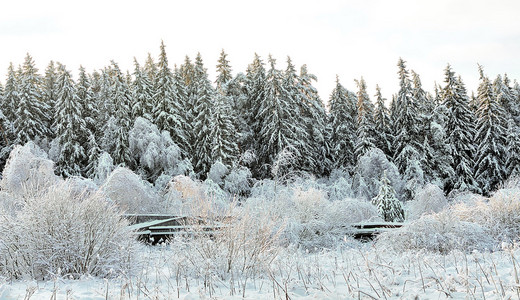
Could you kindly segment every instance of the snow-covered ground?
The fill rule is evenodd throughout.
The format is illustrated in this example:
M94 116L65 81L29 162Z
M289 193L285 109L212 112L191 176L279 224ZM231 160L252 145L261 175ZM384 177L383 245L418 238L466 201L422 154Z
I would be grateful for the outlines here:
M284 247L269 267L256 270L252 275L235 278L211 272L212 261L207 261L208 268L195 269L185 258L190 256L180 252L188 249L173 244L164 246L143 246L140 250L141 262L137 272L130 276L120 275L113 279L85 278L74 280L63 278L43 282L29 281L0 282L0 299L211 299L384 299L446 299L519 299L519 267L520 249L508 245L502 251L465 253L457 251L444 254L417 252L397 253L380 249L372 244L368 243L315 253L311 253Z

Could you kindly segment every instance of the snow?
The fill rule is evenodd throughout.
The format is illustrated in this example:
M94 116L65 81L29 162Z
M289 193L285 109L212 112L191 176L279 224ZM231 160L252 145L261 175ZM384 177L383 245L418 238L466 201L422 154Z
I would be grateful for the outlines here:
M122 276L107 279L85 276L78 280L62 278L46 281L23 280L10 282L0 279L0 299L17 299L29 296L33 299L85 299L184 299L285 299L286 295L291 299L390 299L447 299L481 298L492 299L513 299L517 297L515 267L511 259L518 260L520 249L515 247L496 252L479 252L465 253L456 251L443 255L428 253L424 251L397 253L380 249L371 244L357 245L353 247L345 245L341 248L312 254L289 248L284 249L272 263L272 267L263 274L257 274L246 283L243 278L221 278L215 274L204 274L205 270L191 268L182 255L176 257L180 250L174 244L152 247L143 247L140 252L142 269L133 277Z

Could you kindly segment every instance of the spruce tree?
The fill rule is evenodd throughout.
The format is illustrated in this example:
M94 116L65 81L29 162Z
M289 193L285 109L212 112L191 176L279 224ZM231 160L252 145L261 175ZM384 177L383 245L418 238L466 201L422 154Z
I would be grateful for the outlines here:
M295 108L290 105L293 101L292 96L289 91L285 89L282 72L275 68L275 58L269 57L270 68L267 74L265 84L265 98L260 104L258 112L260 127L258 138L258 160L262 168L259 175L264 178L271 174L276 163L281 154L285 158L288 156L296 158L290 161L284 162L284 169L280 170L281 174L277 172L277 176L284 176L295 169L297 161L301 156L300 150L301 144L296 135L297 131L293 116L293 111Z
M139 117L143 117L150 121L154 121L152 116L154 107L153 98L153 91L152 84L149 77L144 73L143 73L139 64L134 57L134 66L135 66L133 75L135 79L132 84L132 119L134 120Z
M215 81L217 90L224 94L224 95L229 96L228 91L228 86L230 82L231 82L233 78L232 74L232 70L228 60L227 59L227 54L222 50L216 67L217 71L217 77Z
M302 108L303 124L307 133L309 136L308 147L306 151L304 167L306 170L318 176L329 174L331 166L331 152L329 140L327 134L327 115L325 107L316 89L312 84L313 81L317 81L317 77L309 73L305 64L300 68L300 74L298 78L298 90L303 104Z
M115 127L115 120L113 113L115 109L110 94L110 78L109 69L106 67L99 72L95 72L92 77L92 82L94 102L99 108L99 113L96 120L102 126L98 126L95 131L95 137L98 144L102 150L108 153L112 153L113 144L115 139L115 135L113 127Z
M242 129L241 137L242 152L248 151L258 151L258 139L261 126L263 122L259 115L260 104L264 101L265 95L265 91L266 71L264 67L264 64L259 55L255 53L254 61L248 66L245 81L245 99L240 108L240 115L244 117L246 127ZM261 167L258 162L257 165L253 167L253 173L256 177Z
M55 115L56 111L55 110L55 104L58 92L56 87L57 75L56 69L53 61L51 61L45 71L45 75L43 79L42 100L51 110L49 113L51 115ZM52 129L52 123L49 118L49 123L47 126Z
M129 132L133 125L131 110L131 93L126 80L118 65L113 60L112 62L110 72L111 77L110 96L115 106L114 116L117 129L115 136L113 147L109 153L114 160L114 163L128 166L132 166L133 162L130 154L128 136Z
M331 131L330 141L332 153L332 160L334 168L341 168L350 171L352 171L356 161L354 154L356 139L356 125L357 121L356 99L354 94L346 90L341 84L338 77L336 79L336 85L331 94L329 103L330 107L330 115L329 119L330 123Z
M235 165L239 154L239 151L237 142L239 139L238 133L232 121L231 116L232 116L228 98L220 93L216 93L214 108L214 119L213 124L211 124L210 138L211 142L211 162L216 162L218 161L225 165L229 169Z
M448 181L453 180L454 172L451 166L453 162L451 158L449 146L446 142L446 134L444 126L444 122L438 122L438 118L443 115L434 116L438 105L438 101L423 90L419 75L412 70L413 85L412 96L416 104L419 124L419 136L422 136L424 158L422 162L423 175L426 182L434 183L443 188L448 184ZM441 114L443 112L437 111Z
M396 98L396 103L395 118L393 126L397 132L395 138L393 147L395 152L394 157L394 162L403 175L406 169L412 161L409 161L410 157L415 157L420 165L423 158L423 140L421 134L421 120L417 109L417 105L412 93L413 92L408 71L406 68L404 60L399 59L398 64L399 70L400 88ZM412 151L415 155L411 155Z
M32 140L37 142L49 136L51 132L48 126L50 119L49 113L51 110L48 104L42 101L43 93L41 88L42 84L42 79L31 56L27 54L25 61L21 70L18 91L18 104L15 108L16 115L13 126L16 137L16 143L24 144L29 141Z
M186 117L186 112L184 104L177 89L178 87L175 77L169 67L164 44L161 42L158 70L154 84L154 89L155 93L153 100L155 104L154 117L155 123L161 131L165 130L169 132L172 139L181 149L183 153L183 157L188 157L190 152L189 136L185 129Z
M496 97L498 102L504 110L507 119L511 118L515 120L520 118L520 104L517 100L513 92L513 90L509 85L509 79L506 74L503 80L501 75L497 75L497 77L493 83L493 92Z
M377 196L372 199L372 203L378 208L379 214L384 221L389 222L404 222L404 211L401 203L396 197L395 192L386 174L386 169L381 178L381 183L379 192Z
M309 109L309 104L303 96L299 83L300 83L300 79L290 57L287 57L287 68L283 74L282 85L282 89L286 94L287 105L293 108L293 112L289 121L292 123L293 129L292 137L299 141L298 145L293 145L298 148L296 153L305 153L306 155L295 157L294 168L300 171L312 172L314 170L313 161L313 144L311 132L307 131L308 127L306 122L307 120Z
M86 72L84 67L80 65L79 72L79 77L76 86L77 95L82 113L82 117L85 122L86 128L85 132L78 133L81 135L82 144L84 145L86 157L86 161L83 172L88 177L93 176L93 166L97 161L98 156L96 155L101 151L98 143L101 139L96 138L96 134L99 129L98 121L100 113L100 109L94 95L94 89L91 80Z
M211 129L214 123L215 93L208 78L207 70L204 67L202 59L199 52L195 61L193 81L196 87L194 94L194 122L193 126L195 134L194 141L193 164L194 170L201 179L205 179L207 173L213 163L211 155L212 153L212 145L213 141L211 137Z
M6 130L11 136L11 140L13 139L12 135L14 134L13 123L17 117L16 112L17 107L19 104L19 79L16 74L13 64L11 63L8 69L7 79L3 93L3 100L0 107L5 117L8 122L9 126Z
M449 64L445 70L445 85L441 93L442 101L446 109L446 124L445 128L447 141L450 146L453 163L452 167L455 173L454 182L449 186L445 187L446 193L454 189L463 191L467 190L472 191L479 191L474 178L473 165L473 160L476 150L473 141L475 134L475 123L473 115L469 105L469 100L467 96L462 81L456 78Z
M376 84L376 105L374 111L374 126L375 130L374 143L375 146L383 151L388 158L391 158L391 150L392 138L390 126L391 122L390 121L389 111L384 104L385 100L382 96L380 87Z
M57 90L56 111L54 126L56 134L56 140L59 147L59 152L56 163L56 171L61 175L66 177L75 176L80 176L84 166L86 159L84 143L82 136L87 130L85 121L82 116L82 109L80 100L70 73L63 65L59 65L59 74L56 83Z
M158 67L151 55L149 52L143 68L143 73L147 76L149 81L153 83L158 73Z
M506 164L506 176L507 178L520 176L520 129L512 119L508 119L507 138L507 146L506 151L507 155Z
M356 81L358 88L357 99L357 127L356 136L355 153L356 161L369 150L375 147L375 138L374 109L366 90L366 83L362 77L360 81Z
M229 107L229 117L232 122L234 127L241 133L245 128L249 127L245 120L244 115L241 115L241 110L245 97L243 94L239 81L243 78L243 74L233 78L231 67L226 53L222 50L216 67L217 69L217 77L215 81L216 87L216 92L227 98L225 101ZM240 140L236 141L239 145L241 141L241 134L236 135Z
M479 65L480 77L480 83L477 98L479 103L479 107L477 113L477 130L475 140L477 147L475 165L475 178L479 185L481 191L484 195L488 195L492 191L506 178L506 155L507 137L505 112L498 102L493 90L492 85L488 78L484 75L481 67Z

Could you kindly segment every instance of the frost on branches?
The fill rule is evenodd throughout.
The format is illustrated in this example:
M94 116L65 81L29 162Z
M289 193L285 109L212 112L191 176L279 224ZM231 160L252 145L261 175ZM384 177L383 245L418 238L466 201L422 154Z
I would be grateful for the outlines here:
M372 199L373 204L377 206L379 211L380 216L387 222L400 222L404 221L404 211L401 202L396 198L395 193L386 175L386 171L385 170L381 179L381 186L378 195Z

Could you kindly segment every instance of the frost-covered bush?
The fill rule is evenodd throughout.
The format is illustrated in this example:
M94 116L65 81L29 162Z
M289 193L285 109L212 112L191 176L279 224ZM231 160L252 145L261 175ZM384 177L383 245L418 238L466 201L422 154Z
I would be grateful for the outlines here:
M461 221L447 212L436 214L425 215L419 219L406 224L401 228L392 230L381 234L377 239L376 245L381 248L390 249L400 252L408 250L425 250L445 253L455 249L467 251L493 249L494 244L489 231L484 227L475 223Z
M53 185L59 181L59 177L54 174L54 164L40 148L32 142L29 142L23 146L15 146L8 159L2 174L2 179L0 183L2 190L11 194L11 196L19 198L26 198L43 192L49 187Z
M334 169L329 177L329 181L325 183L325 188L328 192L329 200L334 201L339 200L343 200L349 198L351 198L355 196L352 190L352 179L348 173L348 172L342 170Z
M212 165L207 175L207 178L211 180L216 184L220 186L223 186L223 180L225 176L229 173L229 168L219 161L218 161L213 164Z
M122 211L126 213L157 213L162 211L161 203L158 198L158 196L153 190L152 186L130 170L122 167L118 167L110 174L101 188L108 198L110 198L118 207Z
M23 208L24 201L23 200L3 191L0 191L0 213L2 212L5 214L13 215Z
M312 188L305 190L296 188L291 199L291 205L288 211L286 229L284 233L287 240L306 249L320 249L324 247L333 247L339 239L342 239L347 230L340 224L335 223L329 218L331 214L331 206L326 197L326 192Z
M255 183L251 189L251 193L250 198L259 199L264 199L268 201L280 199L287 199L292 196L293 192L291 188L286 185L280 183L273 180L267 179L263 179Z
M224 210L229 206L231 198L216 184L210 178L204 182L200 182L183 175L176 175L167 185L164 196L166 203L171 207L170 212L178 214L185 214L198 216L209 215L222 215Z
M128 271L132 263L135 240L128 228L126 220L122 219L117 209L109 204L101 193L86 193L78 196L71 186L70 182L62 182L52 187L42 196L27 199L25 206L17 215L0 214L0 273L9 278L19 278L23 276L28 276L34 279L45 280L56 277L78 278L82 275L107 276L116 275L123 271Z
M203 227L194 226L195 234L188 240L176 240L172 246L172 261L177 261L176 268L185 268L191 275L204 281L206 285L211 286L214 278L218 277L220 281L229 281L233 284L245 285L249 278L254 277L259 273L269 269L280 249L281 233L283 229L277 222L264 216L252 215L250 210L246 208L239 209L231 204L225 214L230 217L212 222L212 215L205 216L208 221L205 225L224 225L221 229L215 232L211 237L204 233ZM242 283L237 283L236 278L240 278Z
M504 241L511 242L519 239L520 235L520 188L512 188L508 189L503 189L499 190L489 198L478 197L471 201L463 202L454 204L450 209L453 215L461 220L480 224L487 228L494 238L499 242Z
M410 219L418 219L424 214L436 213L441 211L447 206L448 202L445 196L443 191L436 185L432 184L427 184L421 189L417 192L413 200L408 203L409 214L408 217Z
M145 179L153 182L162 173L170 175L187 174L191 169L191 165L182 158L181 149L173 141L167 131L160 132L155 124L144 118L138 117L135 121L133 128L129 131L129 142L130 152L138 164L138 173Z
M344 200L334 201L331 202L329 212L327 218L331 223L341 226L356 223L381 221L382 219L380 217L376 206L375 206L369 202L357 199L351 199L349 198Z
M115 168L113 160L109 153L103 151L99 156L97 161L95 165L94 174L95 172L94 178L95 182L99 184L101 184L105 181Z
M352 186L358 198L370 200L376 196L379 190L380 184L380 178L382 178L383 172L386 171L387 177L396 193L398 198L402 198L403 182L396 166L388 160L385 154L379 148L373 148L365 153L364 155L359 158Z
M229 194L233 195L237 195L243 197L247 196L250 193L251 189L252 175L250 170L246 167L239 167L231 169L229 174L225 177L224 182L224 190L228 192Z

